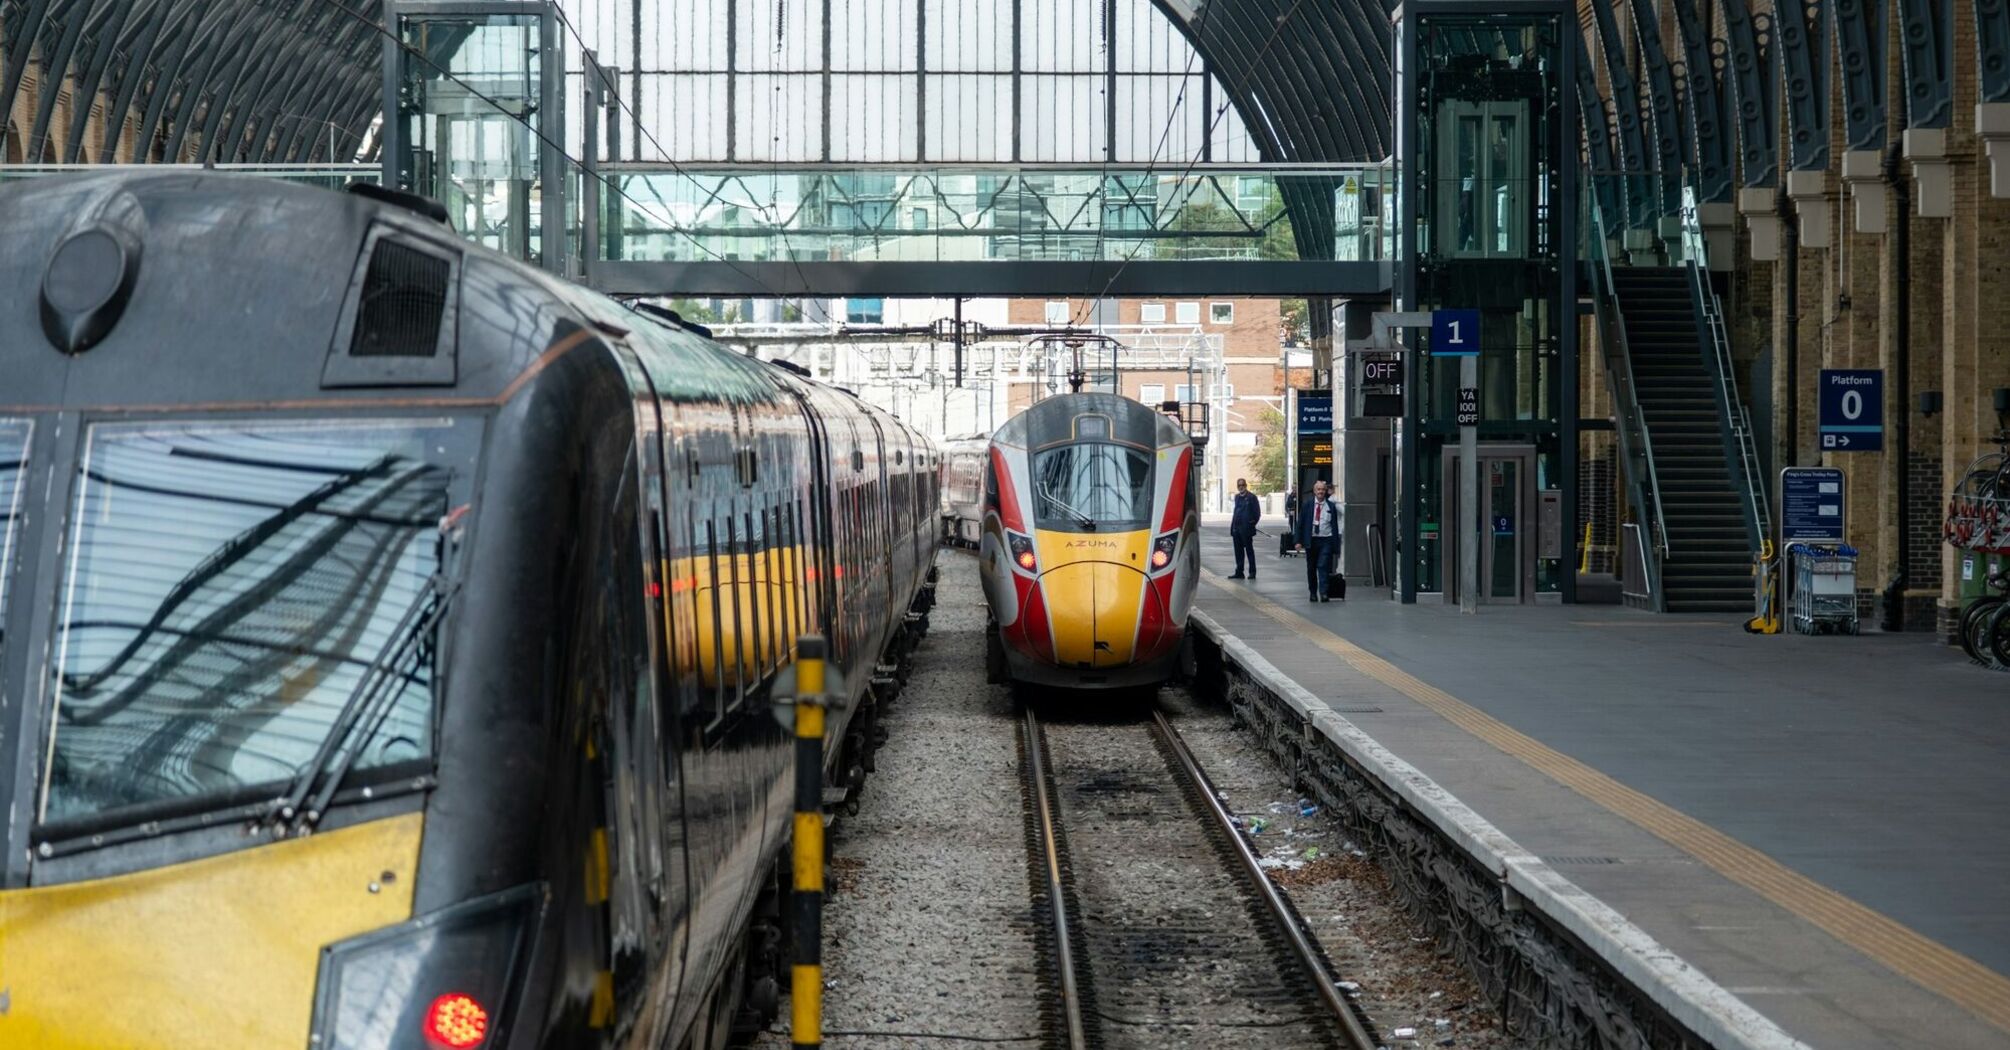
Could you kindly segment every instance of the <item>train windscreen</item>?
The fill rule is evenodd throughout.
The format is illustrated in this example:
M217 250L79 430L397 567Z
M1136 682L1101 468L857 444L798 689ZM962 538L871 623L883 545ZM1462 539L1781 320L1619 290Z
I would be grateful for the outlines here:
M1154 491L1152 455L1135 447L1112 444L1081 442L1055 446L1035 454L1035 513L1041 527L1066 531L1119 531L1146 528L1150 516Z
M61 593L50 684L57 703L41 815L46 823L97 822L123 812L194 809L298 776L330 736L354 752L355 773L427 758L432 752L434 645L406 638L420 621L409 614L435 592L444 515L467 499L481 424L473 420L356 420L101 424L88 430ZM362 720L340 714L361 691L373 693ZM392 668L391 653L412 653Z
M16 541L16 526L21 516L22 494L26 486L22 484L31 425L25 420L0 418L0 656L4 656L6 615L11 578L16 561L14 545Z

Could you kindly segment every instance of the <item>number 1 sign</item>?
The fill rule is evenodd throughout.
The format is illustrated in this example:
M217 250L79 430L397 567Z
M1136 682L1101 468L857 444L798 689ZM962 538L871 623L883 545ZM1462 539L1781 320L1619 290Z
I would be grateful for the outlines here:
M1440 309L1432 311L1430 353L1434 356L1477 356L1480 351L1480 311L1476 309Z

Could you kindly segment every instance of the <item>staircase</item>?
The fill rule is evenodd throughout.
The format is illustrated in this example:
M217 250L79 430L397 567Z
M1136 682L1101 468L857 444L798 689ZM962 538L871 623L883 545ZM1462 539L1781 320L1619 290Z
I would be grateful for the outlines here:
M1618 267L1610 271L1625 325L1625 346L1630 356L1637 400L1651 444L1668 549L1659 569L1665 607L1668 612L1748 612L1752 606L1751 551L1747 518L1727 450L1717 383L1705 362L1706 339L1693 304L1690 276L1682 267Z

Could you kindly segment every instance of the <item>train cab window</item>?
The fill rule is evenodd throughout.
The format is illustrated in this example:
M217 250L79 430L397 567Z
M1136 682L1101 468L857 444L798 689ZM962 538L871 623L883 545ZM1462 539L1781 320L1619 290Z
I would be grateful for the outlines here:
M0 652L4 652L5 617L10 579L16 560L14 556L16 526L22 515L23 487L21 480L27 457L31 424L26 420L0 419Z
M353 737L352 782L397 774L431 758L436 697L435 650L444 578L461 572L441 519L469 499L481 426L472 420L358 420L103 424L87 429L49 673L55 713L42 817L52 825L113 822L113 813L195 812L287 784L304 773L363 689L384 689L378 714Z
M1034 464L1034 512L1042 527L1074 531L1143 528L1149 516L1153 491L1153 460L1146 451L1128 446L1097 443L1071 443L1053 447L1036 454Z

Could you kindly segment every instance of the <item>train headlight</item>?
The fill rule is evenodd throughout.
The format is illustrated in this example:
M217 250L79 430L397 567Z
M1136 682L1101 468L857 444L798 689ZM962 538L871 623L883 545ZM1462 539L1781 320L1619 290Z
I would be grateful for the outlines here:
M1037 559L1031 537L1008 531L1007 535L1013 560L1021 569L1030 572L1037 571Z
M1162 569L1169 565L1177 547L1180 534L1176 531L1163 534L1155 538L1150 560L1153 570Z
M523 886L420 916L408 922L330 945L322 950L309 1047L313 1050L471 1050L500 1045L529 956L531 936L544 896L540 886Z

